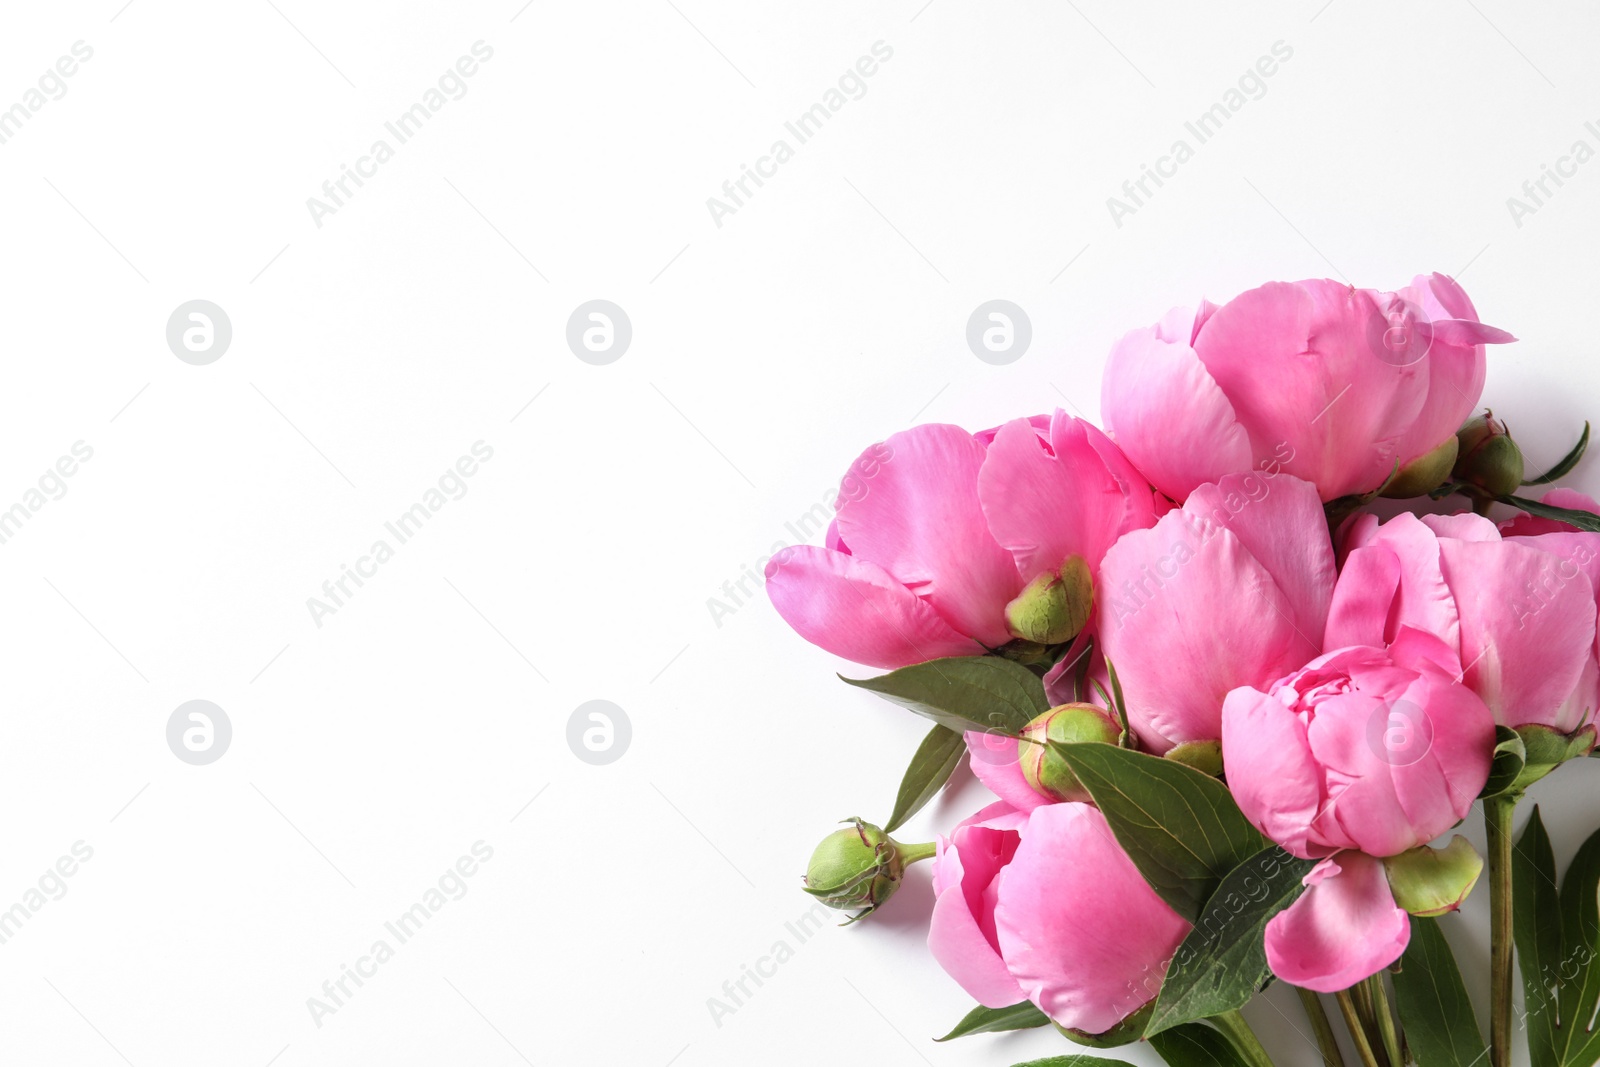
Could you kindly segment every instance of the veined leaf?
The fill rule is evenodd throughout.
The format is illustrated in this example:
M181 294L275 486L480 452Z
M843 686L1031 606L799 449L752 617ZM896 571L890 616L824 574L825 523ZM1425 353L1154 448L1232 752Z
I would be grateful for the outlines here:
M1105 744L1054 744L1105 816L1117 840L1157 894L1190 923L1197 921L1207 901L1228 873L1271 843L1245 819L1223 782L1174 761Z
M1169 1067L1246 1067L1245 1063L1226 1036L1216 1029L1197 1022L1188 1022L1149 1036L1148 1040Z
M909 666L878 677L863 679L840 678L853 686L866 689L954 731L997 731L1015 736L1030 720L1050 708L1041 679L1026 667L998 656L947 657Z
M1268 920L1294 902L1304 891L1302 880L1317 861L1300 859L1273 844L1250 857L1224 877L1175 954L1163 982L1146 1031L1146 1037L1244 1006L1272 976L1264 951L1264 931Z
M1024 1001L1007 1007L995 1009L979 1006L968 1013L952 1031L936 1041L942 1042L974 1034L1010 1031L1044 1026L1050 1023L1050 1019L1031 1002Z
M1559 507L1511 495L1504 495L1499 498L1500 501L1538 517L1554 519L1566 523L1586 532L1600 532L1600 517L1590 512Z
M1595 1025L1600 1009L1600 853L1600 830L1583 843L1573 860L1557 893L1553 852L1536 806L1513 852L1513 929L1524 989L1530 1057L1533 1067L1590 1067L1600 1056L1600 1028Z
M942 725L935 725L915 753L903 777L890 819L883 827L886 833L893 833L926 804L945 784L967 750L963 735Z
M1485 1061L1487 1048L1454 957L1436 918L1411 917L1410 942L1401 960L1401 968L1392 975L1397 1005L1408 1044L1420 1067L1473 1067Z

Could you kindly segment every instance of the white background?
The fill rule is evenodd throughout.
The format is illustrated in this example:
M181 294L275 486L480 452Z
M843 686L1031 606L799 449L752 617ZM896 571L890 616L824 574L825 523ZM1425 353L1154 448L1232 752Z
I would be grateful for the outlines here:
M0 952L0 1062L88 1065L923 1063L990 1066L1075 1050L1049 1031L932 1044L971 1004L926 954L926 869L871 923L817 935L719 1027L706 1006L808 908L797 881L812 844L845 815L882 819L925 724L832 678L847 667L790 634L759 593L716 622L707 604L789 534L863 447L919 420L980 427L1061 405L1094 416L1101 360L1115 336L1203 295L1219 301L1269 279L1330 276L1387 289L1433 269L1460 276L1486 320L1522 338L1493 352L1486 397L1542 469L1600 407L1593 329L1600 162L1591 162L1518 227L1505 202L1600 120L1593 9L1549 2L965 3L492 2L316 5L302 0L101 0L10 6L0 41L0 107L10 106L80 39L94 55L0 150L5 387L0 393L0 509L12 505L80 439L94 455L0 550L6 640L0 909L16 902L79 839L94 855ZM305 605L480 439L495 454L423 531L318 628ZM318 1028L306 1004L480 839L495 851L456 899ZM705 205L881 39L894 54L826 127L719 228ZM1116 227L1105 204L1281 40L1294 56L1143 208ZM480 39L494 57L320 229L305 206ZM981 363L964 344L967 315L990 298L1015 300L1032 317L1033 347L1009 367ZM1594 760L1537 789L1563 865L1600 813ZM632 748L608 767L583 764L566 746L567 716L589 699L615 700L632 719ZM563 339L568 314L594 297L627 309L634 341L611 366L581 363ZM225 308L235 335L217 363L191 367L167 350L167 316L196 297ZM174 707L215 700L233 721L232 747L209 767L180 763L164 739ZM1279 991L1246 1011L1282 1064L1315 1062L1295 1000ZM1482 1009L1487 916L1481 891L1450 927ZM971 781L921 814L902 837L926 840L985 802ZM1574 483L1600 490L1600 467L1585 463ZM1142 1047L1108 1054L1154 1064Z

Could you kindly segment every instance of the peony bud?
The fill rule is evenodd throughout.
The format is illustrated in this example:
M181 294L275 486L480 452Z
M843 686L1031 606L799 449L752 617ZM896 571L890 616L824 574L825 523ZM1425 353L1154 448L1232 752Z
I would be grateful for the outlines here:
M1116 744L1122 729L1103 709L1086 703L1072 703L1055 707L1035 718L1020 731L1019 762L1024 779L1034 791L1058 801L1091 801L1090 796L1061 756L1048 742L1066 743L1095 742Z
M1006 606L1005 616L1009 632L1016 638L1045 645L1061 644L1075 638L1089 619L1093 601L1093 582L1090 568L1083 557L1073 554L1062 564L1059 573L1046 572L1036 577Z
M1189 741L1179 743L1165 753L1164 758L1178 762L1198 770L1212 777L1221 777L1224 770L1222 747L1220 741Z
M814 850L804 877L805 891L833 909L858 912L851 921L862 918L887 901L898 890L906 865L933 855L933 845L900 845L881 829L858 818L845 820L853 825L828 835Z
M1433 917L1458 909L1476 883L1484 862L1466 838L1456 834L1445 848L1437 849L1424 845L1382 860L1396 905L1413 915Z
M1513 493L1521 486L1524 474L1524 461L1519 448L1512 439L1506 426L1487 412L1466 422L1457 435L1459 454L1452 473L1457 481L1479 488L1494 498Z
M1451 476L1459 455L1461 444L1459 437L1450 437L1435 449L1402 466L1382 490L1381 496L1392 499L1408 499L1427 495L1442 486Z

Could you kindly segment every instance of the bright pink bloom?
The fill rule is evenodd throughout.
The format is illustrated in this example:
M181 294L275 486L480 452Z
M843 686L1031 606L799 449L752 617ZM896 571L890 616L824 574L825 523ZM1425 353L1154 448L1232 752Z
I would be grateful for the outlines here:
M929 938L930 950L946 971L981 1004L998 1008L1029 999L1061 1026L1096 1035L1108 1030L1157 995L1166 964L1191 927L1155 894L1116 842L1103 816L1091 805L1073 802L1045 805L1025 815L1002 802L982 810L940 841L933 874L936 898Z
M1376 517L1366 513L1353 519L1343 534L1346 557L1335 592L1326 633L1327 646L1387 644L1403 626L1424 630L1442 639L1462 661L1465 684L1485 701L1501 725L1543 724L1568 733L1590 721L1600 694L1600 662L1597 658L1595 579L1600 576L1600 537L1571 530L1504 539L1491 521L1471 514L1419 517L1405 513L1380 525Z
M1198 311L1174 309L1157 325L1129 333L1114 346L1103 376L1102 409L1109 433L1159 491L1182 502L1197 486L1272 463L1316 485L1323 501L1376 490L1395 469L1447 442L1474 409L1486 378L1484 344L1514 341L1509 333L1481 324L1469 298L1453 280L1434 273L1393 294L1359 289L1331 280L1268 283L1219 306L1203 301Z
M1167 513L1153 528L1126 534L1107 554L1101 568L1099 646L1121 679L1131 724L1148 750L1163 754L1178 742L1220 739L1223 698L1237 686L1264 685L1305 664L1319 653L1336 570L1322 505L1313 485L1286 474L1259 473L1230 476L1192 491L1182 509Z
M981 655L1010 641L1004 609L1029 581L1078 554L1094 569L1120 534L1155 522L1155 494L1113 443L1094 426L1058 411L1052 418L1018 419L978 436L951 425L928 424L899 433L864 453L845 479L826 546L793 546L776 553L766 568L768 594L779 614L805 638L840 657L887 670L946 656Z
M1494 719L1482 700L1458 680L1461 664L1453 651L1433 635L1403 627L1388 648L1352 647L1331 651L1265 689L1240 688L1228 695L1223 714L1223 752L1230 788L1245 817L1286 850L1303 858L1329 858L1306 878L1307 892L1267 924L1266 951L1276 974L1289 982L1323 992L1337 991L1395 961L1406 947L1410 927L1394 902L1381 866L1372 857L1389 857L1427 843L1463 819L1488 777L1494 734Z

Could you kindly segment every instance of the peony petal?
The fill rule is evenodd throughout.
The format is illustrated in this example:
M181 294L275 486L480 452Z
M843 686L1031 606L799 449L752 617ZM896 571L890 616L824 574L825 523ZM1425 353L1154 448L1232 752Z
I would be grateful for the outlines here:
M995 917L1001 955L1026 996L1061 1026L1095 1034L1105 1032L1157 994L1168 960L1191 927L1152 890L1115 840L1104 818L1094 806L1063 802L1038 808L1031 814L1016 854L1000 878Z
M967 731L965 738L969 753L969 765L974 775L997 796L1019 810L1029 811L1051 801L1030 787L1021 771L1018 755L1019 740L1002 734Z
M941 615L955 629L993 648L1011 639L1004 622L1004 606L1023 586L1011 558L990 535L978 498L977 485L985 448L959 427L930 423L894 435L867 453L854 467L858 478L853 496L840 502L837 530L857 558L878 564Z
M1381 862L1358 852L1344 852L1325 862L1306 879L1308 888L1293 904L1268 921L1265 938L1266 956L1273 973L1286 983L1324 993L1339 992L1390 965L1402 955L1409 941L1409 917L1395 903Z
M1246 686L1229 693L1223 707L1222 739L1225 770L1236 802L1247 818L1267 836L1298 857L1309 858L1323 852L1308 841L1308 834L1321 806L1320 771L1313 760L1305 728L1300 719L1273 696Z
M947 839L940 839L932 874L936 899L930 920L929 947L937 962L968 993L986 1007L1006 1007L1025 999L1021 989L1010 975L998 951L992 908L983 903L1002 867L1011 860L1019 842L1017 830L1022 821L1004 804L988 807L975 818L990 816L993 822L967 820Z
M878 565L818 546L792 546L777 553L766 567L766 590L779 615L807 640L840 657L877 668L893 669L941 657L984 654L983 646L957 632L926 603L916 597Z
M1460 648L1460 625L1455 600L1443 576L1438 537L1418 517L1405 512L1381 525L1363 548L1351 552L1336 588L1325 645L1330 648L1359 644L1382 644L1394 640L1400 627L1409 626L1436 635L1454 649ZM1365 583L1382 577L1386 582L1396 567L1399 573L1394 599L1386 608ZM1356 557L1366 553L1392 553L1394 565ZM1375 640L1375 621L1383 618L1382 640Z
M1127 333L1114 347L1103 372L1102 410L1109 432L1132 463L1165 495L1181 502L1197 486L1228 474L1249 470L1254 465L1249 436L1236 415L1233 405L1187 343L1162 337L1160 328L1148 328Z
M1336 573L1331 542L1327 536L1327 519L1315 486L1290 475L1270 475L1264 472L1227 476L1215 484L1198 487L1185 508L1202 512L1238 537L1250 554L1269 571L1290 607L1295 624L1308 636L1320 636L1326 625Z

